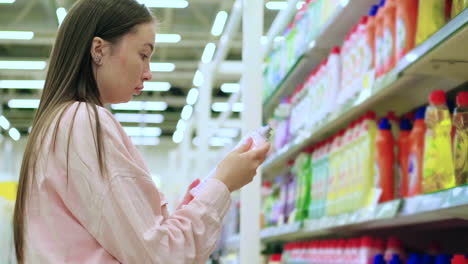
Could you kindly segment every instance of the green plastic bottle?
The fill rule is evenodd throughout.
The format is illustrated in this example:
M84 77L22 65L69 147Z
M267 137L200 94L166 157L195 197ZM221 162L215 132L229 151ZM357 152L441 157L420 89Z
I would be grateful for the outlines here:
M449 110L446 104L446 98L445 91L438 90L431 93L430 98L430 105L427 109L425 117L426 128L423 169L423 177L422 188L424 193L430 193L454 187L455 183L454 166L452 150L452 141L451 137L452 123Z
M298 178L298 188L296 204L296 208L295 221L301 221L307 219L309 206L310 202L310 189L312 177L311 166L311 153L313 152L313 148L306 148L297 158L295 164L294 169Z

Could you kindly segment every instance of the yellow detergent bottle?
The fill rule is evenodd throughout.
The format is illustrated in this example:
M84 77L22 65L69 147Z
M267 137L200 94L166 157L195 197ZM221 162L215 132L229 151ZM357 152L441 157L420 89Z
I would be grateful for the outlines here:
M426 127L424 155L423 170L423 180L422 185L423 193L430 193L454 187L455 183L454 166L452 150L452 141L451 136L452 124L449 111L446 102L446 96L443 90L438 90L431 93L430 98L430 105L427 109L425 119Z
M460 92L457 97L457 107L453 119L454 126L456 127L455 143L454 145L455 171L456 181L457 185L463 185L468 183L468 91Z
M374 111L369 111L364 116L360 126L360 132L356 142L359 155L359 166L358 170L361 178L357 186L357 193L359 194L357 198L356 205L359 208L365 207L370 205L374 199L374 187L375 165L374 161L375 155L375 141L377 132L376 115Z

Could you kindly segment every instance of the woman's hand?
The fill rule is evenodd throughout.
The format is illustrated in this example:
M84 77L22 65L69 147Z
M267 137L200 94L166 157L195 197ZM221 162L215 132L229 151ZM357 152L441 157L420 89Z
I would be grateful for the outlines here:
M218 166L214 177L224 183L228 188L230 192L237 190L251 182L256 174L257 168L263 163L270 148L270 143L265 143L259 146L255 149L250 150L253 143L252 138L249 138L246 143L230 153Z

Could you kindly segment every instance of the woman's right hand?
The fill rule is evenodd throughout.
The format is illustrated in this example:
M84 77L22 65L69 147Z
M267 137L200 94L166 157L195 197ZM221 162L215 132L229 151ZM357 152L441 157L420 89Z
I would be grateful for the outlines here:
M265 143L259 146L258 148L250 150L253 143L252 138L249 138L244 144L227 155L225 159L218 164L214 177L222 182L226 185L230 192L236 191L251 182L256 174L257 169L265 160L270 147L270 143Z

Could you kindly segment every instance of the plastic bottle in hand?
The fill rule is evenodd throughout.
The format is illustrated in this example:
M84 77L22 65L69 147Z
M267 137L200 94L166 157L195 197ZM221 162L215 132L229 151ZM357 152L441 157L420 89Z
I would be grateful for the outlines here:
M243 137L234 149L237 149L247 142L248 139L252 137L253 143L250 149L256 149L257 147L262 145L267 142L268 138L270 137L271 129L269 126L265 126ZM216 167L210 171L210 172L207 177L206 177L194 188L190 191L191 195L195 197L200 191L203 188L207 181L213 177L216 171Z

